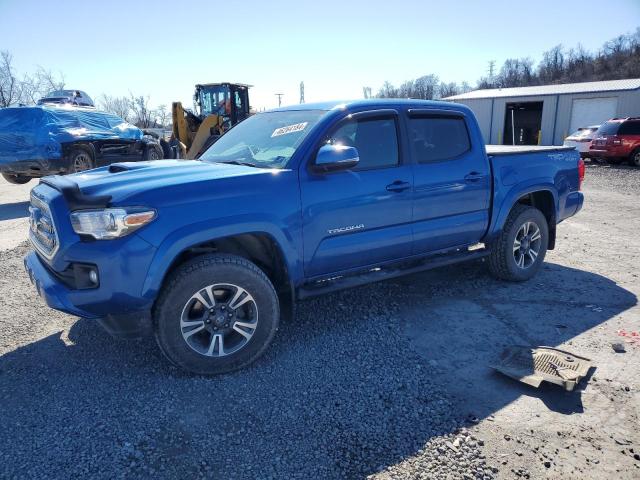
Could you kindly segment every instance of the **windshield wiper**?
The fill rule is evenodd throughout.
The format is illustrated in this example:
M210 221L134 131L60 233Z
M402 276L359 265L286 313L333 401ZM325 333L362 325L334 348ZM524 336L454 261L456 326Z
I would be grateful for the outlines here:
M233 160L229 161L225 161L217 162L214 163L229 164L230 164L246 166L257 168L262 168L257 165L249 162L248 162Z

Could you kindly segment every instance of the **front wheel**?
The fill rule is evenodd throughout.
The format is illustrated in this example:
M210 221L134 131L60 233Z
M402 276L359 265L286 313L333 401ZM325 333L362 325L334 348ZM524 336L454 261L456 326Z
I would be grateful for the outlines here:
M491 273L498 278L510 281L524 281L533 277L541 267L547 250L549 237L547 220L538 209L518 203L511 211L500 234L490 247L489 266Z
M154 309L154 326L157 343L167 359L177 366L193 373L207 375L221 374L245 367L257 359L269 345L278 327L280 313L277 295L273 286L265 274L254 264L244 258L232 255L215 254L199 256L183 264L168 278Z
M3 173L2 175L4 179L8 182L12 184L24 184L28 183L31 179L31 177L26 176L18 174L11 174Z
M638 148L630 155L629 160L629 164L636 167L640 167L640 148Z

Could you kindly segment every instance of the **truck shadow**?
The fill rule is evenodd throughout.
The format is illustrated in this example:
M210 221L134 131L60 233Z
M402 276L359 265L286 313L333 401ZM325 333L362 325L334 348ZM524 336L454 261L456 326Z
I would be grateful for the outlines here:
M581 334L603 323L637 304L636 296L605 277L595 274L546 262L543 270L531 281L519 284L511 284L494 281L472 266L464 266L443 277L449 281L461 280L466 290L465 295L428 295L434 284L443 278L434 271L399 280L412 300L402 312L406 333L414 350L433 367L434 377L447 386L448 392L455 398L458 407L472 417L485 418L522 396L538 399L551 411L568 415L583 412L581 394L596 369L592 368L588 377L582 380L574 392L566 392L560 387L544 383L537 389L521 384L494 371L491 367L497 363L504 348L511 345L550 346L554 347L571 341ZM579 344L561 347L578 355L584 355ZM609 346L607 351L615 355ZM467 275L466 281L459 277Z
M29 204L28 200L23 202L19 202L6 204L0 204L0 221L9 220L28 217L29 213Z
M89 320L77 320L68 331L54 334L0 356L1 442L5 447L5 474L19 473L27 461L64 465L64 477L79 472L75 455L94 459L84 474L173 477L204 475L219 478L360 478L415 455L432 437L455 432L471 413L481 420L524 395L537 397L555 411L568 414L581 412L580 390L569 394L557 388L533 389L491 373L489 367L505 345L516 343L557 345L591 329L636 304L636 297L603 276L550 263L533 281L523 284L505 284L490 279L480 263L445 268L310 300L300 304L296 321L283 322L272 347L253 367L217 378L192 377L168 366L160 357L152 340L115 341ZM37 457L30 455L29 445L14 440L29 428L41 446L61 442L67 449L41 449Z

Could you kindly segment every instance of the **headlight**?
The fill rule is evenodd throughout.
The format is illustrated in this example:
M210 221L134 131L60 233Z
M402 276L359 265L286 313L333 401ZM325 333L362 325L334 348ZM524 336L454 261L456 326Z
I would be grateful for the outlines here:
M96 210L85 210L73 212L70 216L72 227L77 234L91 236L96 239L112 239L122 237L131 233L154 220L156 216L155 210L140 208L124 207L126 208L111 208Z

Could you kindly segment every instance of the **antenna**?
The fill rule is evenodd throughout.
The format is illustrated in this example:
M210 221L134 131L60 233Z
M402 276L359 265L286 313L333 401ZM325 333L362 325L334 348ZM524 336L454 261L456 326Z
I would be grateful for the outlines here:
M275 94L278 98L278 107L282 106L281 105L281 99L284 94L282 93L275 93Z
M300 99L299 103L302 104L306 103L305 102L304 93L304 83L302 80L300 83Z

